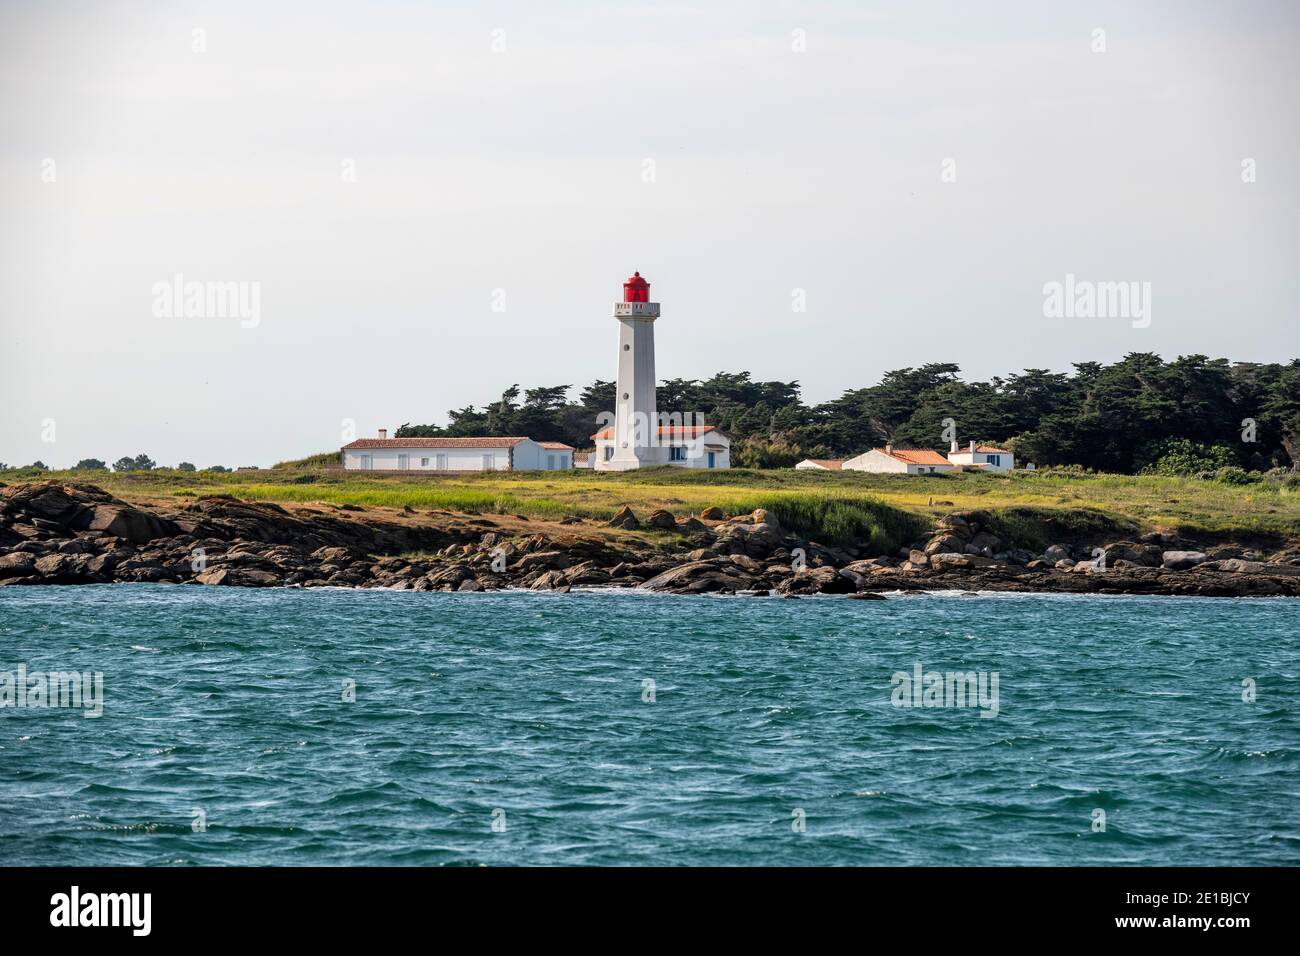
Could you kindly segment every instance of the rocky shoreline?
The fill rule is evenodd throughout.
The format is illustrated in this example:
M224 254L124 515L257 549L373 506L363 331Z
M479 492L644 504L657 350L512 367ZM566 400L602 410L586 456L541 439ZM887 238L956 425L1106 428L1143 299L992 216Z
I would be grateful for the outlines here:
M714 508L686 519L658 510L642 521L626 507L607 524L567 518L558 523L531 522L524 517L318 505L295 508L212 495L177 507L137 507L94 487L51 481L0 488L0 586L139 582L254 587L356 587L425 591L568 590L575 587L635 587L666 593L797 597L822 593L876 599L884 592L941 590L1226 596L1300 596L1300 549L1281 550L1268 560L1246 547L1224 544L1199 546L1174 534L1150 533L1128 542L1061 542L1036 553L1000 536L991 515L975 510L944 515L929 536L891 555L869 554L863 548L825 546L790 533L769 511L729 516Z

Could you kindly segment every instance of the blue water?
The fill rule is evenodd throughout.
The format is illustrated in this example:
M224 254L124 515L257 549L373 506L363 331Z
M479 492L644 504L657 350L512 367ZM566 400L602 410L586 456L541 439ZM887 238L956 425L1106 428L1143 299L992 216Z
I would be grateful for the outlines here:
M466 594L119 585L0 589L0 669L102 671L104 715L88 719L73 709L0 709L0 864L1300 864L1300 723L1300 601L1003 595L901 596L885 602L686 597L623 593ZM998 672L998 716L984 719L977 707L901 708L891 703L891 675L919 663L926 669ZM1243 703L1241 681L1256 680L1258 700ZM1092 832L1095 810L1106 813L1105 832ZM342 700L348 679L356 681L356 702Z

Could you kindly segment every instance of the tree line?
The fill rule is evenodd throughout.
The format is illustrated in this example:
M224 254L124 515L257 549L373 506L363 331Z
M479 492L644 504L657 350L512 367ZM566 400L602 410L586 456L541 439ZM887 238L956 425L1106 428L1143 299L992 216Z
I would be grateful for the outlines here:
M657 387L659 411L701 414L732 439L732 464L743 467L787 467L805 458L845 458L885 444L947 451L952 433L963 444L972 439L1012 449L1020 462L1128 473L1147 471L1187 473L1223 467L1260 471L1300 468L1300 358L1286 363L1244 363L1189 354L1167 362L1154 353L1131 353L1115 363L1076 362L1068 374L1034 368L985 381L962 381L957 363L934 363L886 372L877 384L848 391L818 406L803 403L798 381L754 381L749 372L720 372L706 380L668 379ZM590 449L598 415L614 409L614 383L597 380L570 400L571 385L526 388L511 385L496 402L448 411L447 426L404 424L394 432L397 437L518 435Z

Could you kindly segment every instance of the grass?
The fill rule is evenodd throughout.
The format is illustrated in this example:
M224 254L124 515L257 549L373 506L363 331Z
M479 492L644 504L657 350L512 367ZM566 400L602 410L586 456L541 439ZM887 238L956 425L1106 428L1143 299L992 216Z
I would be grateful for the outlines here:
M560 472L476 473L422 476L347 473L313 466L311 459L270 469L225 474L160 471L124 474L105 472L0 473L0 481L36 480L42 477L86 481L127 499L189 498L222 493L250 500L509 513L549 519L567 515L606 519L626 503L642 516L660 507L683 517L713 505L734 514L768 507L788 525L827 543L852 539L885 542L909 540L938 514L960 509L987 509L1017 539L1039 543L1097 532L1128 535L1148 530L1177 530L1191 535L1292 537L1300 535L1300 491L1273 482L1237 486L1191 478L1048 472L900 476L782 470L693 471L666 467L626 473Z

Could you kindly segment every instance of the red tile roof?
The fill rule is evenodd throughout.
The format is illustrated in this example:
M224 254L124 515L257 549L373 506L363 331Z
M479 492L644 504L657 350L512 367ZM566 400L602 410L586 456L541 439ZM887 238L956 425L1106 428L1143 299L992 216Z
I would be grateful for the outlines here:
M996 454L1012 454L1009 450L987 445L977 445L975 449L975 453L985 454L989 453ZM950 452L950 454L970 454L970 447L963 447L954 452Z
M925 465L952 465L948 459L938 453L928 449L902 449L894 448L891 453L882 448L878 448L873 450L889 455L897 460L910 464Z
M344 446L344 450L351 449L426 448L508 448L530 439L523 437L487 436L489 437L439 437L376 439L358 439Z
M659 426L658 433L661 438L694 437L716 430L714 426L708 425L696 425L692 426ZM590 437L594 440L601 440L613 438L613 427L608 427Z
M845 460L809 459L807 461L826 469L831 470L841 470Z
M558 442L550 441L544 441L537 443L543 448L551 450L573 450L573 446Z

